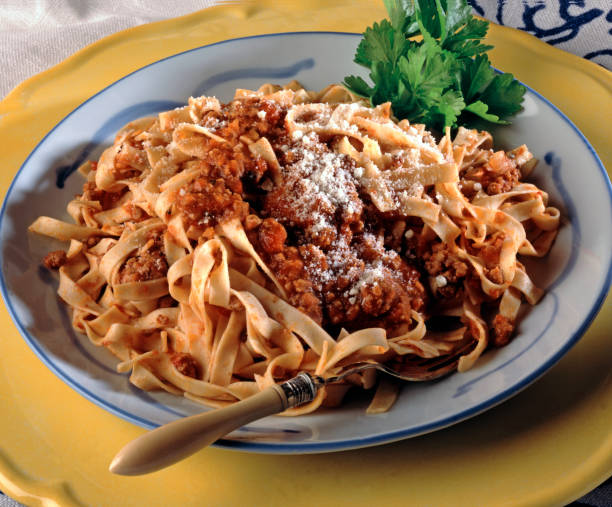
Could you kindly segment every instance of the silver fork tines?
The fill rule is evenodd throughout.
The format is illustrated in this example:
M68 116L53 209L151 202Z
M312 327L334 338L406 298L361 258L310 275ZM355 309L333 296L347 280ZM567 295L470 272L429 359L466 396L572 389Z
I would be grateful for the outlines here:
M354 364L348 369L338 375L332 376L326 378L318 375L313 375L303 372L280 385L286 395L288 403L287 408L295 407L312 401L321 387L341 381L350 376L372 368L403 381L416 382L434 380L456 370L460 356L469 350L470 346L464 346L453 354L424 360L412 365L402 365L402 370L398 371L384 364L373 362L366 362Z

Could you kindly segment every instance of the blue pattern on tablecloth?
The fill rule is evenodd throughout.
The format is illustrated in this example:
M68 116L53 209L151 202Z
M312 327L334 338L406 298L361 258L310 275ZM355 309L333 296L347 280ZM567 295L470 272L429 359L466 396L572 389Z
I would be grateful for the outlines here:
M527 32L550 44L595 62L612 70L612 6L609 0L489 0L467 0L475 13L499 24L513 27Z

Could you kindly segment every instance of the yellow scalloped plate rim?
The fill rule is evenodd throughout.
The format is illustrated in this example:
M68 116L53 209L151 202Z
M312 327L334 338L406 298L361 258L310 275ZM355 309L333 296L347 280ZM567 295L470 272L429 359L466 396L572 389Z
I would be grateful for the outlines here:
M0 311L4 331L0 364L0 489L26 505L292 505L375 505L545 505L566 504L598 485L612 474L612 376L610 372L612 344L612 314L609 296L587 333L569 353L541 379L515 397L477 417L438 432L392 444L365 449L319 455L259 455L209 448L171 468L143 477L126 478L111 475L106 468L119 447L144 431L118 418L89 402L52 374L30 350L11 321L4 305ZM179 52L225 39L268 33L313 30L355 32L386 16L381 2L364 0L260 1L214 7L179 18L137 27L103 38L58 65L20 84L0 104L0 135L4 148L0 187L3 197L16 171L43 136L68 113L93 94L137 68ZM583 131L608 169L612 166L612 153L609 141L609 117L612 110L612 74L597 65L551 47L522 32L492 24L488 39L496 47L491 56L494 66L511 73L552 101Z

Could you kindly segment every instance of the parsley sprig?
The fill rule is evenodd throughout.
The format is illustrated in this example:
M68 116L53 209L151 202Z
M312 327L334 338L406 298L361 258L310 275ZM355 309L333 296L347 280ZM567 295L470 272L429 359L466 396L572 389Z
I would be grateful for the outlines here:
M394 114L397 118L426 124L431 129L441 130L445 127L469 126L477 118L499 124L509 124L508 118L520 111L525 89L511 74L498 74L491 67L487 53L493 46L482 43L490 23L473 17L466 0L383 0L390 17L367 28L357 49L354 61L370 70L371 87L363 78L351 75L345 78L344 85L358 95L369 98L373 106L386 102L391 102ZM420 34L422 39L414 40Z

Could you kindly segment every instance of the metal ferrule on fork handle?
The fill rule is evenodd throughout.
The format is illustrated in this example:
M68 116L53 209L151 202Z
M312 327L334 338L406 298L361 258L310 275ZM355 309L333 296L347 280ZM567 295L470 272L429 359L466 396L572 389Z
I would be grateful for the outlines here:
M322 379L318 383L316 378L304 372L302 372L295 377L279 385L281 387L287 400L287 408L295 407L313 401L319 389L323 384Z

